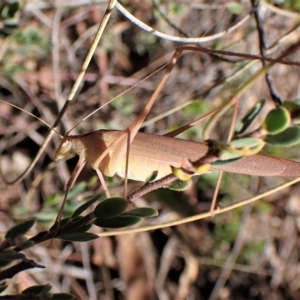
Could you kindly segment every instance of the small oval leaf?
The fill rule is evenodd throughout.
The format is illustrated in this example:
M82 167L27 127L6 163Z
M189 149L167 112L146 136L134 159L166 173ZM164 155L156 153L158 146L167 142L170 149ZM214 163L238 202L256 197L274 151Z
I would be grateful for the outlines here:
M176 191L183 191L187 189L191 186L192 182L191 180L185 181L178 179L174 181L168 185L168 189Z
M61 220L59 221L61 222L56 222L50 227L49 231L52 231L57 230L58 224L60 228L67 224L70 220L72 218L68 217L66 218L65 218Z
M9 239L13 239L15 238L19 235L23 235L34 225L35 221L35 219L29 219L15 226L8 230L5 236L6 239L11 238Z
M5 260L1 260L0 258L0 268L2 268L6 266L12 262Z
M75 300L76 298L75 296L70 294L64 293L56 293L55 295L54 293L51 299L52 300Z
M85 182L80 182L78 183L72 187L72 188L69 192L67 197L67 201L72 200L82 193L86 189L87 183Z
M106 219L113 218L122 214L126 209L128 205L127 201L121 198L110 198L105 200L98 204L94 211L95 216L98 218Z
M18 244L18 249L20 250L24 250L33 246L34 244L35 246L35 242L32 240L28 240L23 243L19 245Z
M283 106L287 108L289 111L291 115L292 120L292 124L295 125L300 125L300 106L299 99L294 100L296 101L284 101Z
M39 212L34 214L34 215L38 222L43 222L45 223L52 222L54 221L57 215L57 210L53 210L55 209L44 212Z
M148 207L139 207L126 212L122 214L122 217L127 216L135 216L143 218L146 218L158 216L158 211L155 209Z
M274 146L283 147L288 147L293 146L300 143L300 128L298 127L289 127L284 131L276 135L268 135L264 138L265 142Z
M6 19L13 18L15 14L20 8L20 3L17 1L16 1L9 3L10 2L6 3L4 1L4 7L1 7L1 18Z
M91 228L92 224L87 224L85 225L84 225L73 230L68 231L68 233L77 232L75 233L82 232L86 232Z
M221 150L219 154L219 160L211 164L214 166L214 165L218 165L217 162L226 162L225 164L229 164L227 162L232 162L236 160L241 158L243 156L240 154L236 154L225 150Z
M37 295L43 293L45 293L51 290L52 286L48 284L46 285L38 285L32 286L26 289L21 292L22 295Z
M242 158L243 157L239 156L238 157L225 160L218 160L212 163L212 166L222 166L230 164L237 161L238 160Z
M64 233L59 235L58 238L64 240L75 242L85 242L93 240L98 238L98 235L92 233L82 232L67 232L69 233Z
M78 216L73 218L69 217L63 219L59 222L55 222L51 227L49 230L50 231L51 231L57 230L58 224L60 229L61 228L68 224L69 223L73 223L73 224L81 220L82 218L83 220L83 216Z
M249 127L265 105L266 101L265 99L262 99L253 106L242 119L238 123L236 126L235 133L235 135L240 135L244 133Z
M13 261L19 259L24 259L25 257L25 255L21 253L18 253L13 250L4 250L0 255L0 267L3 267L9 264Z
M17 253L16 251L12 250L6 250L0 253L0 260L5 261L3 260L10 261L18 259L24 259L25 257L25 255L21 253Z
M0 293L4 292L7 288L9 286L5 284L2 284L0 287Z
M262 129L267 131L269 134L273 135L278 134L283 131L290 125L291 121L291 117L289 112L288 109L283 106L281 106L277 108L270 111L267 116L263 124L262 125Z
M238 15L238 14L242 13L243 9L243 7L240 3L236 2L229 2L226 6L227 9L230 13Z
M93 196L88 200L77 208L72 215L72 219L73 218L78 216L92 205L96 202L100 202L106 199L106 197L104 193L100 193L98 194Z
M265 144L264 140L256 138L246 137L248 138L241 138L231 141L230 144L226 144L222 145L221 152L220 150L219 156L221 160L227 160L237 158L242 156L246 156L253 155L257 153L263 148Z
M158 171L154 171L145 181L145 183L151 182L155 181L158 175Z
M124 216L122 215L114 218L108 219L97 218L93 224L99 227L112 228L119 228L126 227L134 225L138 223L142 220L142 218L135 216Z
M257 138L248 137L244 138L239 138L232 141L228 144L236 149L250 148L254 148L261 144L261 139Z

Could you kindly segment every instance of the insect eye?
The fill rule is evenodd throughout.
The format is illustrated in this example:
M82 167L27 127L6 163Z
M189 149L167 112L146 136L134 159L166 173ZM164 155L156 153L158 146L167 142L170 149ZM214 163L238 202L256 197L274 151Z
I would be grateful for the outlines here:
M69 141L67 140L66 140L62 143L62 147L64 147L64 148L68 146L69 145Z

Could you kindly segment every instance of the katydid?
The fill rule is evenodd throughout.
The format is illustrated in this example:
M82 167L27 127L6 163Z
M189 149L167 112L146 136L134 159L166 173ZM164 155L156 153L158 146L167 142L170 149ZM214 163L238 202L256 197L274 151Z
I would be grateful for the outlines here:
M171 165L178 168L181 166L182 160L186 158L192 161L196 161L205 155L209 149L207 145L203 143L180 139L146 133L138 132L130 147L129 162L127 178L132 180L145 182L151 177L153 173L157 172L155 179L159 179L172 173ZM56 159L61 159L72 153L77 154L81 162L90 164L94 169L98 169L105 175L111 177L116 174L125 178L125 172L126 156L122 157L117 166L114 161L114 154L120 150L117 149L112 151L101 161L99 165L95 164L100 154L104 152L122 133L122 131L98 130L84 135L70 136L64 138L56 153ZM259 154L243 157L235 162L221 166L211 168L228 172L256 176L300 177L300 163L286 159ZM126 147L126 145L120 145L120 147Z

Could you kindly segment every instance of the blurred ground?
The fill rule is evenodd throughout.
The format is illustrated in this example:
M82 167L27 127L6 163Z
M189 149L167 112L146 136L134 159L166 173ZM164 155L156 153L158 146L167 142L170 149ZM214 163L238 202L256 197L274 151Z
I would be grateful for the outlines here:
M111 238L102 238L87 244L54 242L36 246L27 251L27 255L47 267L42 271L33 270L21 273L12 280L8 293L16 293L31 285L50 283L55 292L71 292L79 299L300 299L299 228L299 187L295 186L245 208L241 208L216 217L172 228ZM0 99L18 105L52 125L72 85L107 5L106 1L53 1L27 0L10 19L1 9L0 36ZM60 132L65 133L91 112L136 83L167 62L180 44L145 33L115 9L90 65L76 100L69 108L63 120ZM260 63L233 57L224 59L202 53L188 52L179 60L148 118L149 122L143 131L162 134L198 117L224 101L260 67ZM138 19L159 31L169 35L184 37L208 37L224 31L222 37L200 44L205 47L250 54L259 54L258 34L253 17L245 19L251 11L251 2L201 1L129 1L121 2ZM39 221L36 232L48 228L56 214L64 188L77 159L56 165L52 163L59 138L55 136L31 174L18 185L7 186L0 179L0 224L2 233L20 220L35 214ZM26 114L0 102L0 132L1 168L9 178L15 178L33 158L42 143L48 128ZM208 211L216 180L216 174L210 174L197 181L191 189L183 193L164 190L149 194L137 201L137 205L152 206L160 211L160 216L148 222L161 223L175 218L177 213L182 217ZM128 126L150 97L163 75L159 72L139 84L73 130L72 134L84 133L101 128L122 129ZM284 1L276 4L261 2L260 11L269 55L274 58L299 38L299 1ZM249 197L284 181L280 178L240 176L227 174L223 181L219 199L220 206ZM299 71L297 67L277 64L271 71L275 89L282 99L293 100L299 98ZM76 181L84 183L75 186L74 199L68 205L67 210L72 211L79 201L99 190L100 186L92 169L87 166ZM240 98L241 115L261 98L271 99L265 82L262 78ZM226 139L232 117L229 113L216 127L213 138ZM273 155L299 159L296 147L289 149L266 149ZM201 140L201 126L197 126L180 137L188 139ZM122 179L108 180L112 193L116 194L122 192ZM225 33L243 19L244 23L231 32ZM287 58L299 62L298 52ZM133 189L137 183L130 183L129 188ZM159 121L151 121L158 116Z

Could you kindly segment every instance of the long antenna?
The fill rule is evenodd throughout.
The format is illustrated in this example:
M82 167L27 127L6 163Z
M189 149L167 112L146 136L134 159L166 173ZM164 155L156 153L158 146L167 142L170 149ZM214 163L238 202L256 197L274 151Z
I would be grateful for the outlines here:
M49 128L51 128L51 125L50 125L45 121L33 114L20 107L16 105L0 99L0 102L11 106L27 114L36 119L45 125ZM65 136L63 136L57 131L57 130L53 128L54 131L58 134L61 139Z

